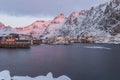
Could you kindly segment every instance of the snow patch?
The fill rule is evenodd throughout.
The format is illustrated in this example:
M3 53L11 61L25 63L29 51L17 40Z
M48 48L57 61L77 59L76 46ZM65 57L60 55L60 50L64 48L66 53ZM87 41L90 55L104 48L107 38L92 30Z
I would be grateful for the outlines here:
M3 70L5 71L0 72L0 80L11 80L10 73L8 70Z
M15 76L11 77L10 74L11 73L7 70L3 70L5 71L1 71L0 74L0 80L72 80L70 78L64 75L57 78L54 78L52 73L51 72L49 73L45 76L40 76L32 78L33 77L25 76Z

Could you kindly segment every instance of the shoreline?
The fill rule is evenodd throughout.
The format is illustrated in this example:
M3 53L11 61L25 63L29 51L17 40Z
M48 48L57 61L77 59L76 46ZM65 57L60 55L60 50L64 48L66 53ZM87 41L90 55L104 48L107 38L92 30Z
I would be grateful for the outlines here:
M3 70L5 71L1 71L0 74L0 80L72 80L70 78L65 75L63 75L57 78L54 78L52 73L50 71L46 76L40 75L42 76L32 77L34 78L27 76L15 76L11 77L10 74L11 73L7 70Z

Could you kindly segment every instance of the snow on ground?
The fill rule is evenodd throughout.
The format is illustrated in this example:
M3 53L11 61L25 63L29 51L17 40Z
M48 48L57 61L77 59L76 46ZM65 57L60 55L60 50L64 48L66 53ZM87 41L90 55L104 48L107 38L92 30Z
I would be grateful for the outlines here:
M32 78L33 77L25 76L16 76L10 77L10 72L7 70L3 70L5 71L1 71L0 74L0 80L72 80L70 78L64 75L57 78L53 78L53 74L51 72L49 73L45 76L40 76Z
M10 73L10 72L6 70L1 72L0 73L0 80L11 80Z

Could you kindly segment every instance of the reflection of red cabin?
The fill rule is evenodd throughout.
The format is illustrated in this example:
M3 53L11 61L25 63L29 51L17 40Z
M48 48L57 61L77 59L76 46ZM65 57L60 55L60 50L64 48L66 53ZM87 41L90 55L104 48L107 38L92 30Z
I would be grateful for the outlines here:
M14 43L16 41L15 38L14 39L12 35L9 35L8 37L7 35L6 42L10 43Z

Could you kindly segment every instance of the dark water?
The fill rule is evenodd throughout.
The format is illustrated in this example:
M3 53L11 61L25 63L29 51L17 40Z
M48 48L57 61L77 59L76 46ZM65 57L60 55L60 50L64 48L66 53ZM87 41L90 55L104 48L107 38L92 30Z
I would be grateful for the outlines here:
M62 45L46 45L36 46L32 46L31 49L0 49L0 71L5 70L10 70L11 74L11 76L16 75L22 75L20 76L26 75L34 77L40 75L45 75L49 72L51 72L55 75L53 76L56 77L63 75L66 75L72 79L73 80L120 80L120 45L101 44L74 44L66 46Z

